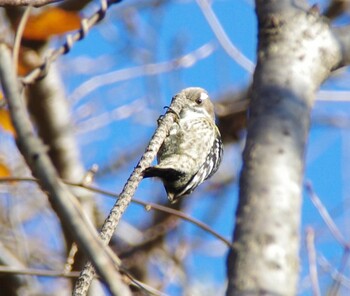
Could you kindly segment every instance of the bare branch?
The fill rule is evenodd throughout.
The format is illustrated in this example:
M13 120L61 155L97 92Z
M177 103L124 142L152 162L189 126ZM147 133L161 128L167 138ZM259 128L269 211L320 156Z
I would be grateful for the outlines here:
M181 219L189 222L198 227L217 238L225 244L230 248L232 247L232 243L227 239L221 235L204 223L180 211L161 205L149 202L145 202L139 199L133 198L131 202L139 205L144 207L146 211L157 210L172 215ZM116 199L119 198L119 195L115 193L95 187L81 183L75 183L70 181L62 180L62 182L70 186L74 186L83 188L90 191L112 197ZM39 180L34 178L22 177L0 177L0 183L3 182L25 181L26 182L38 182Z
M317 257L314 242L315 234L314 230L310 227L306 230L306 241L308 253L309 263L309 271L313 293L314 296L320 296L321 294L318 280L317 267Z
M147 106L145 98L140 98L128 103L102 113L96 116L94 116L78 123L76 127L77 129L77 133L85 133L94 131L108 125L112 122L131 117L140 112L145 110ZM138 154L139 155L142 153Z
M340 266L337 273L333 278L333 282L330 289L328 293L329 296L335 296L339 295L339 291L341 284L342 286L342 282L344 275L345 269L347 268L350 255L350 249L348 248L344 248L343 253L340 264Z
M317 95L317 100L319 101L338 102L350 102L350 91L330 90L321 90Z
M19 268L11 266L11 267L4 266L0 266L0 273L3 274L27 275L37 276L50 277L59 277L72 278L76 278L79 276L79 272L73 271L64 271L48 270L31 268L27 268L23 267L24 268Z
M312 186L311 182L306 182L305 187L307 191L312 202L318 211L322 218L325 223L333 236L343 247L348 248L350 245L346 240L336 225L334 221L331 217L326 208L322 203L320 199L314 191L312 187Z
M62 224L66 226L71 232L72 236L76 239L79 246L94 263L100 275L106 282L111 291L116 295L130 295L129 289L122 283L120 275L113 263L113 259L107 249L99 239L95 231L83 213L77 200L59 179L55 170L41 142L34 133L34 130L29 118L19 87L16 75L13 71L13 65L9 49L4 44L0 44L0 74L1 82L8 104L13 122L18 136L17 140L19 149L23 155L32 171L33 175L37 176L44 191L47 192L52 205L60 219Z
M335 268L333 266L324 256L319 256L318 262L323 271L329 273L333 280L338 282L343 286L344 286L348 289L350 289L350 278L348 277L344 274L340 272Z
M60 2L64 0L0 0L0 6L24 6L31 5L35 7L39 7L54 3Z
M144 76L150 76L172 71L180 68L184 68L192 66L198 61L206 58L212 54L217 47L212 42L208 42L193 51L172 60L158 63L154 63L118 70L104 74L95 76L83 83L74 90L70 96L70 101L74 103L99 87L119 82Z
M4 268L16 268L20 269L25 268L25 265L9 250L0 242L0 265ZM14 286L15 284L16 289L25 285L25 281L23 277L22 277L17 274L12 274L8 279Z
M251 61L240 51L232 43L225 32L216 16L213 11L207 0L196 0L204 15L208 22L208 23L216 36L219 42L228 55L233 59L249 73L253 73L255 68L255 64Z
M81 24L81 29L75 33L67 35L65 43L57 49L52 52L46 59L44 63L39 67L38 67L33 70L27 75L21 79L23 84L33 84L36 80L45 76L51 63L55 61L59 57L69 52L73 46L76 42L82 40L87 34L91 28L103 19L105 15L107 10L112 4L117 3L123 0L100 0L101 5L100 9L88 18L82 19Z
M32 268L22 268L10 266L0 266L0 274L7 275L13 275L20 278L20 275L26 275L46 277L55 277L72 278L76 278L79 276L79 272L75 271L66 271L48 270ZM131 277L130 279L132 285L147 292L149 296L150 295L166 296L166 294L162 293L150 286ZM1 248L1 243L0 246Z
M132 173L119 196L119 198L111 210L109 215L103 225L100 234L103 241L107 244L110 240L122 216L129 204L139 184L143 177L142 174L145 168L150 166L174 121L175 117L174 113L180 113L184 103L183 94L182 92L175 96L167 112L161 121L142 157ZM91 264L89 262L82 272L80 277L77 282L74 291L74 295L79 296L86 295L87 291L95 273ZM170 113L169 110L173 110Z
M20 45L23 33L31 11L32 5L31 3L26 9L22 16L16 32L15 40L13 50L13 60L14 68L15 66L14 72L17 73L18 63L18 57L20 49Z
M71 245L66 261L64 268L64 271L71 271L73 267L73 265L75 261L76 254L78 253L78 247L76 243L74 241ZM81 183L87 186L92 183L93 179L98 168L97 165L94 165L85 175L82 180ZM84 203L84 201L81 202Z

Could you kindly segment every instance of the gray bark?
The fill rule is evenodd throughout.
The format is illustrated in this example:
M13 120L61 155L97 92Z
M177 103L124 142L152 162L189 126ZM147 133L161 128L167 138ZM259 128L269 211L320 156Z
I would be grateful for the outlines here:
M95 230L87 219L81 208L79 203L69 190L59 179L56 170L47 154L44 146L40 139L36 136L25 107L23 103L23 96L15 74L10 52L6 45L0 44L0 79L4 94L7 100L11 116L17 135L17 144L21 152L32 172L34 176L38 178L43 191L47 193L49 199L52 206L59 217L62 224L68 229L80 248L84 251L94 264L97 270L106 283L111 292L115 295L130 295L130 290L123 282L115 264L117 264L114 254L99 238Z
M259 30L258 61L254 78L249 116L247 140L244 152L244 163L240 179L240 192L234 234L234 246L228 257L228 275L229 279L227 295L295 295L299 269L298 256L300 239L299 234L305 147L309 130L310 112L319 86L341 62L342 57L340 47L326 20L314 9L306 10L301 7L297 7L289 1L263 1L256 1Z

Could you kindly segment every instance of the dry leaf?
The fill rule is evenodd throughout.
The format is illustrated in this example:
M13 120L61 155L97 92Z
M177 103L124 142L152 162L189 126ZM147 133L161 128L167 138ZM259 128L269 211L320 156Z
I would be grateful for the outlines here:
M80 28L80 17L76 12L66 11L57 7L51 7L44 10L39 14L30 16L28 20L23 34L23 38L29 40L39 40L43 41L47 39L52 36L61 34L70 31L75 30Z
M0 177L7 177L11 176L11 174L10 170L4 163L0 161Z
M7 109L0 109L0 128L1 128L5 131L10 133L15 136L15 130L12 123L9 112Z

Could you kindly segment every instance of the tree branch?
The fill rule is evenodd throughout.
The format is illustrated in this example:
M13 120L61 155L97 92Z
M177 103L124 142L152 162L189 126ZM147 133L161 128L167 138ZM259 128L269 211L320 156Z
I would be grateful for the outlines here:
M249 73L254 73L255 64L244 55L230 40L225 31L222 27L219 21L207 0L196 0L197 3L214 33L219 42L228 55Z
M104 18L106 12L111 5L115 3L121 2L123 0L100 0L101 6L99 10L91 15L89 18L82 19L81 24L81 29L74 33L66 35L66 40L63 45L62 45L51 53L42 64L42 65L36 68L24 77L21 80L23 84L31 84L35 82L39 79L44 77L48 71L49 66L50 67L51 63L58 59L62 55L68 53L76 42L82 40L87 34L90 29Z
M95 231L84 215L76 199L59 179L54 167L46 153L46 150L39 139L35 134L27 112L25 107L23 98L20 91L16 75L13 70L13 66L10 52L6 45L0 43L0 74L1 82L15 128L18 136L17 141L18 146L27 163L36 177L40 180L40 184L44 191L48 193L48 197L52 205L60 219L62 224L67 227L75 238L79 246L94 263L98 272L105 281L114 295L131 295L128 287L123 284L119 273L113 263L113 259L104 245L99 239Z
M174 216L190 223L196 226L206 232L212 235L227 246L227 247L231 248L232 244L230 241L206 224L197 219L186 214L181 211L162 205L154 203L148 202L143 201L139 199L134 198L130 201L144 207L148 211L154 210L168 214ZM109 196L115 199L119 198L118 194L82 183L76 183L65 180L61 180L65 184L71 186L83 188L86 190L104 195ZM0 183L5 182L34 182L39 183L39 180L34 178L28 177L0 177Z
M6 275L6 279L9 283L6 288L2 286L2 293L8 294L11 295L17 295L18 288L20 287L25 289L25 288L29 289L29 284L25 277L22 276L16 273L17 274L8 274ZM18 269L25 268L25 265L9 250L0 242L0 265L4 268L14 268Z
M31 5L35 7L39 7L54 3L60 2L64 0L0 0L0 6L24 6Z
M317 267L317 256L315 247L314 242L315 238L315 234L314 229L310 228L309 226L306 230L306 243L308 255L309 265L309 272L311 283L313 294L315 296L319 296L321 295L318 278Z
M179 114L183 106L184 102L183 98L184 94L181 92L175 96L167 112L160 122L160 123L151 140L145 152L126 183L117 201L111 210L109 215L103 225L100 234L102 239L105 244L108 244L123 214L131 201L132 198L135 193L138 186L142 179L142 173L144 169L150 166L175 119L175 113ZM86 294L94 275L94 271L92 266L89 262L82 272L80 277L77 282L74 291L74 296L82 296Z

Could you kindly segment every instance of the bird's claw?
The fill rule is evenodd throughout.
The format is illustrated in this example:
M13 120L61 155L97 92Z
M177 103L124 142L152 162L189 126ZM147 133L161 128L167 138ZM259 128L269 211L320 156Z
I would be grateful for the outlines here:
M175 120L177 122L179 121L180 117L178 113L170 107L168 106L164 106L164 109L167 109L167 112L173 113L176 117Z

